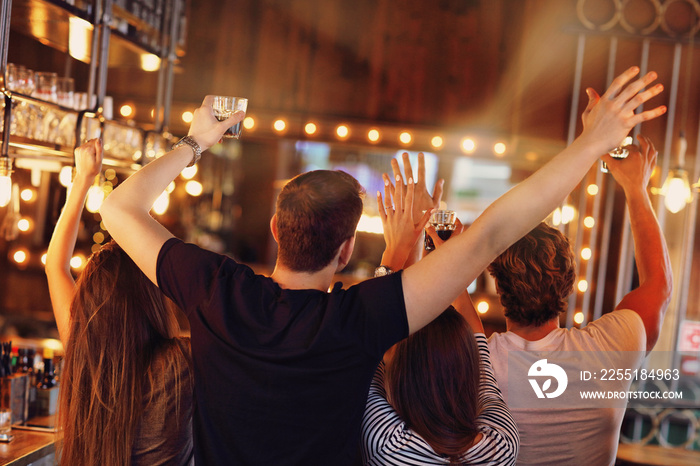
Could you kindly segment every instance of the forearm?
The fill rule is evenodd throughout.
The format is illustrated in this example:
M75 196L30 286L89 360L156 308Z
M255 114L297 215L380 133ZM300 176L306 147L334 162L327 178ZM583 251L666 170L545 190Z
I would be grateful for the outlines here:
M45 269L54 316L61 341L66 344L68 340L70 323L70 307L75 283L70 268L70 263L74 250L79 229L81 214L88 191L93 181L86 177L76 177L70 191L65 205L52 234L47 253Z
M132 175L113 191L104 202L100 210L105 225L110 234L152 282L157 284L156 267L158 254L162 246L172 235L151 216L149 212L155 200L192 159L193 153L189 147L182 146L153 161Z
M458 296L453 303L453 305L458 312L464 317L474 333L483 333L484 331L483 325L474 306L469 294L466 290Z
M70 270L70 260L73 254L78 232L82 210L86 199L88 190L92 184L91 180L84 178L76 178L71 188L65 205L60 215L51 238L47 252L46 263L46 269L47 273L52 270Z
M637 187L626 189L625 193L630 219L630 224L635 246L635 258L639 276L640 286L652 282L664 292L670 294L672 286L672 271L666 242L647 193L643 188Z
M118 226L118 215L116 211L121 209L135 212L148 213L151 209L154 202L168 186L192 160L193 154L192 149L186 146L182 146L151 162L130 176L115 189L104 202L100 212L106 225L111 226L110 230Z
M468 230L405 271L403 280L408 316L419 317L413 331L429 322L478 276L490 262L508 247L531 230L558 206L588 171L600 154L600 146L593 141L579 137L574 143L559 154L539 170L505 194L487 208ZM432 291L426 293L425 283L433 283Z

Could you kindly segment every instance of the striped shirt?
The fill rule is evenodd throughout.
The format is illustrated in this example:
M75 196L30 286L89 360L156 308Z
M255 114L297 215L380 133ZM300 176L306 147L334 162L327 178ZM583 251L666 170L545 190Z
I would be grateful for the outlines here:
M427 442L420 436L407 427L387 401L384 386L384 364L380 363L371 385L362 425L362 452L364 465L442 465L450 463L448 459L435 453ZM463 464L490 465L513 465L518 454L519 440L516 424L505 403L493 374L486 336L479 332L476 336L482 365L478 405L479 415L477 419L478 429L483 435L480 441L462 455L461 460Z

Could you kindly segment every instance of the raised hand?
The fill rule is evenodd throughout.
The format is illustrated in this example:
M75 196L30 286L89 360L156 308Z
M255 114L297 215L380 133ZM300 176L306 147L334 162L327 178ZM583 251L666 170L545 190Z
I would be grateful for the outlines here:
M627 191L631 189L645 189L648 184L650 178L656 164L657 155L657 151L650 139L640 134L637 138L640 144L639 146L633 145L626 146L630 153L626 159L616 159L606 154L603 158L607 165L610 172L619 184Z
M82 177L91 182L100 173L102 165L103 154L102 141L98 138L94 138L84 143L76 149L74 153L75 157L76 177Z
M656 72L649 72L644 76L630 83L631 79L639 73L639 68L635 66L630 68L614 79L607 91L601 97L591 88L586 89L589 99L588 105L582 115L583 129L582 137L594 144L602 146L601 153L607 152L620 144L634 126L642 122L658 117L666 112L666 106L661 106L636 114L635 109L663 91L663 84L658 84L646 90L644 89L657 78Z
M386 246L382 259L382 264L396 270L403 268L405 263L414 247L421 236L423 230L429 219L432 209L421 215L415 224L413 212L415 185L411 176L405 189L399 174L396 178L396 186L395 188L385 176L385 192L383 198L381 192L377 192L378 208L383 227Z
M442 246L447 240L443 240L438 234L434 226L429 223L426 228L426 234L432 239L436 249ZM452 232L449 239L451 239L460 234L465 228L459 219L456 219L455 224L455 228Z
M435 185L432 196L428 191L426 183L425 164L424 153L418 153L418 168L415 179L416 180L415 193L413 204L413 217L416 221L421 218L423 213L431 209L438 209L443 192L444 179L439 179ZM408 152L403 152L402 157L404 166L405 176L401 173L399 162L395 159L391 160L392 169L397 185L400 183L406 188L405 179L413 178L413 170ZM385 181L389 178L385 174Z
M242 121L245 116L245 112L238 111L224 121L218 121L214 115L212 105L214 99L214 95L207 95L204 100L201 106L194 111L193 119L188 132L189 136L193 137L200 146L203 151L214 145L222 139L223 135L228 128Z

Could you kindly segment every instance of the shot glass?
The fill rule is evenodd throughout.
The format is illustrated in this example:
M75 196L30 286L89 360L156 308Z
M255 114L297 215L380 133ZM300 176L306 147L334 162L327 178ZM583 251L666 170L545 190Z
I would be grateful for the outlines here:
M432 213L429 222L436 230L439 237L443 240L448 240L455 228L456 212L449 210L438 210ZM431 251L435 249L434 243L430 237L426 234L424 244L426 251Z
M609 152L610 156L617 159L622 159L626 158L629 154L628 146L633 144L633 138L630 136L626 136L620 144L620 145ZM607 165L604 161L601 161L601 172L605 173L609 172Z
M246 98L227 96L214 96L214 100L212 106L215 117L220 121L226 120L228 118L237 111L241 111L246 112L247 108L248 99ZM240 122L229 128L223 135L224 138L231 138L240 139L242 126Z

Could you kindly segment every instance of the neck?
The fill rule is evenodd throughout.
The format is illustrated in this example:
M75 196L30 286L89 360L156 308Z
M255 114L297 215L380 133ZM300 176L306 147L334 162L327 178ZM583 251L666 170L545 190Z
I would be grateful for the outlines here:
M507 331L512 332L528 341L537 341L547 336L552 331L559 328L559 321L558 316L538 326L526 325L513 322L506 317L506 321Z
M271 277L282 289L298 290L311 289L327 292L332 282L336 267L333 263L321 270L316 272L301 272L292 270L279 263L278 261L272 274Z

